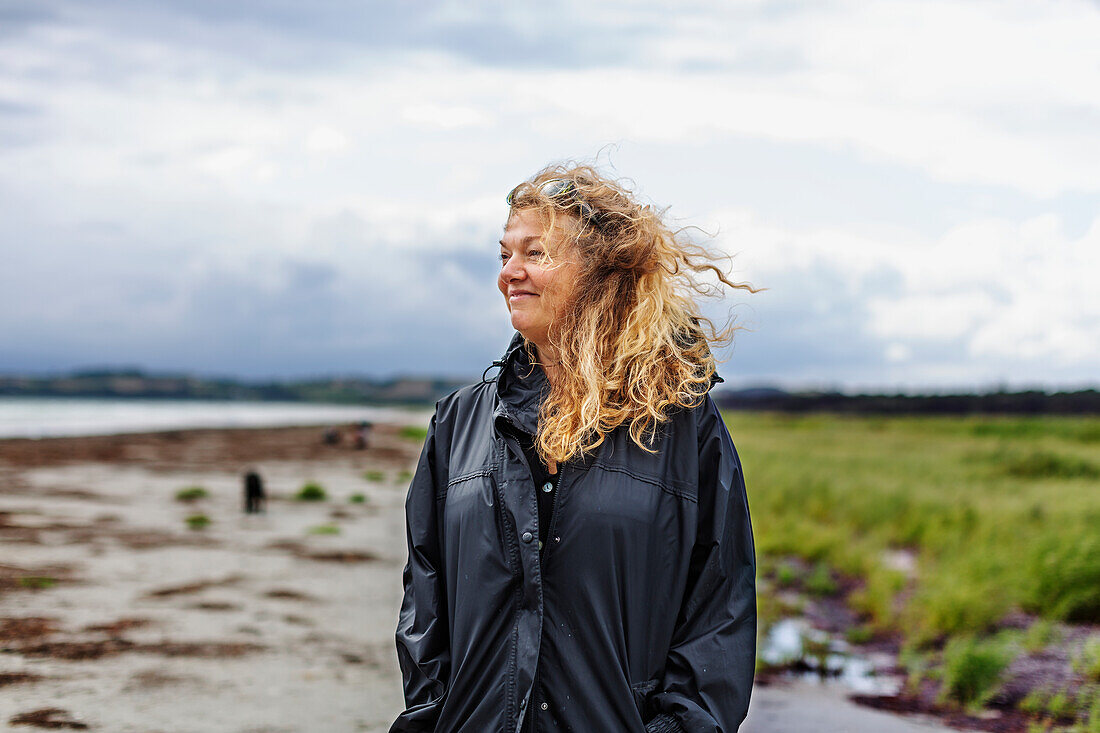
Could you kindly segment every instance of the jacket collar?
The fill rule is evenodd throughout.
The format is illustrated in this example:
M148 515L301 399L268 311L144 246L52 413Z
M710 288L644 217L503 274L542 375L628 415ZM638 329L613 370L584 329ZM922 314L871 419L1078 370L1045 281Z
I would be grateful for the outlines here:
M549 384L542 369L532 364L524 347L525 338L517 330L514 334L502 359L495 362L501 368L496 380L497 405L494 417L505 417L510 423L532 435L537 432L538 414L541 403L549 389Z
M531 364L524 344L525 338L517 331L513 336L502 358L492 363L501 368L495 381L497 403L493 418L502 418L532 435L537 432L538 415L541 402L549 390L549 383L542 369ZM711 378L711 387L725 381L716 371Z

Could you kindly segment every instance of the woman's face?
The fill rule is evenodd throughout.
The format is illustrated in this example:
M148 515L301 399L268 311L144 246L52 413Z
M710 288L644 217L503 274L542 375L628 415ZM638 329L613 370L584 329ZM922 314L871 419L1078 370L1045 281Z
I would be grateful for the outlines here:
M539 264L544 251L542 223L536 211L526 208L511 215L500 243L501 270L498 279L498 286L505 298L511 315L512 326L536 346L548 344L548 329L555 316L572 296L580 269L575 245L556 246L554 263ZM554 238L560 238L561 232L555 229Z

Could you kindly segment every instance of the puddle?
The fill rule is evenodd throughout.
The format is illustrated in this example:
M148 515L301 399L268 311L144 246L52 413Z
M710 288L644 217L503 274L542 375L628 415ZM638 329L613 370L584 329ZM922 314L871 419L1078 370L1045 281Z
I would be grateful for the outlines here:
M869 658L854 652L846 641L834 638L825 632L813 628L802 618L788 618L779 620L771 626L762 644L761 657L769 666L787 669L783 674L810 681L817 681L824 685L842 686L855 693L873 695L896 695L904 682L900 676L877 674L875 663Z

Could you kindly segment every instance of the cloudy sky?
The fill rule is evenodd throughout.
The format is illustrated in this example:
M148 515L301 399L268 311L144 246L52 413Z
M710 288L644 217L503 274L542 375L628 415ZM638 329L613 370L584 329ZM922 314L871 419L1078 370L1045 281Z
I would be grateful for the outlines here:
M606 170L633 180L641 198L670 208L672 220L716 233L710 244L735 256L733 278L768 290L753 294L738 289L707 310L744 326L720 370L728 383L916 390L1007 385L1076 386L1100 382L1100 6L1086 0L673 2L343 2L0 0L0 372L48 372L105 364L254 378L342 374L475 376L504 349L511 332L495 278L506 191L549 161L597 159Z

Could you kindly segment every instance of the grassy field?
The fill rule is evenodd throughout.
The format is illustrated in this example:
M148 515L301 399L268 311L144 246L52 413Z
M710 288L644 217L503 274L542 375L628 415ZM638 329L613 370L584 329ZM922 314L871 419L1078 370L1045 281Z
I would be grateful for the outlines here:
M841 586L857 586L847 599L863 620L852 636L901 636L904 657L918 678L923 672L939 679L947 697L978 705L996 690L998 674L1007 668L1016 652L1038 649L1052 640L1054 628L1100 624L1100 419L1059 417L882 417L729 412L725 417L745 470L762 580L783 582L789 557L814 570L802 585L826 594ZM1100 726L1100 661L1090 661L1099 641L1074 653L1069 705L1075 710L1093 708L1094 728ZM1009 618L1029 620L1031 630L1005 628ZM1027 703L1041 711L1049 708L1041 690ZM1082 719L1065 713L1055 720Z

